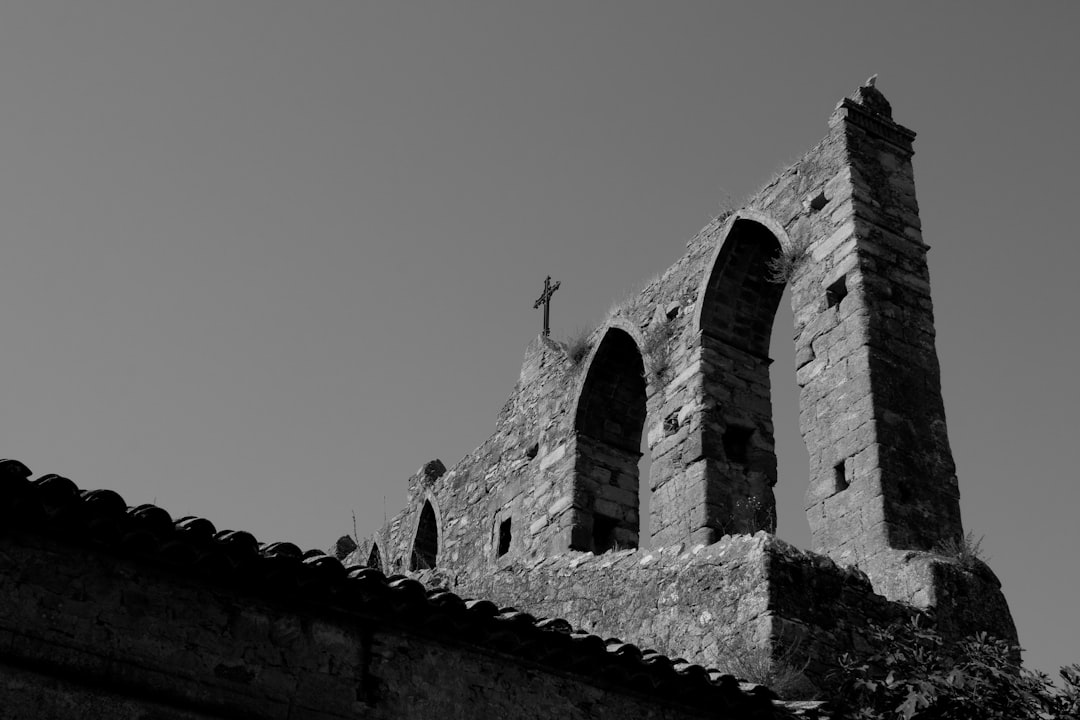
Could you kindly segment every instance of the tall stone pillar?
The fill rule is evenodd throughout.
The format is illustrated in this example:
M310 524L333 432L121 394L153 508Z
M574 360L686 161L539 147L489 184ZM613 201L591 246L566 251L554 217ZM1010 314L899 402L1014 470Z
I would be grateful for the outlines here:
M840 181L832 183L830 235L816 238L809 246L808 268L796 281L795 294L798 355L804 362L797 372L801 389L801 423L813 461L807 503L814 549L847 564L856 563L871 573L896 550L928 551L962 535L956 474L946 432L926 257L916 200L911 161L914 133L892 121L890 104L877 89L867 86L840 102L830 121L831 137L843 155ZM805 312L809 304L817 305L819 313Z

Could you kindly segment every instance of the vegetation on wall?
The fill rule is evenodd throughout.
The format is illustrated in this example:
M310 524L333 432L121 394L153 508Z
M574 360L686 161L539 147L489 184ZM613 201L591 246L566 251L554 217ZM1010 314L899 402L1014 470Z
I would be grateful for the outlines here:
M980 562L985 562L988 560L981 547L983 536L976 537L974 533L970 531L964 535L956 538L947 539L941 542L936 546L935 551L942 555L959 561L962 566L968 569L973 569Z
M766 264L769 281L777 284L786 285L791 279L799 268L806 260L809 244L809 240L801 240L786 248L782 248L778 256L767 261Z
M562 341L564 347L567 355L574 367L580 365L588 354L591 346L589 342L592 331L590 328L581 327L576 330L570 335Z
M839 717L863 720L1076 720L1080 717L1080 664L1061 669L1062 686L1056 686L1046 674L1017 667L1013 660L1020 649L982 633L955 644L948 643L919 616L910 620L883 627L873 625L869 630L873 651L860 657L842 656L834 675L835 689L829 700Z
M718 669L744 681L764 685L774 692L777 696L786 700L792 700L813 698L816 694L814 687L804 673L809 663L801 651L803 645L799 639L780 638L775 644L777 651L768 643L753 642L743 634L736 634L723 641L721 655L724 659L718 665Z

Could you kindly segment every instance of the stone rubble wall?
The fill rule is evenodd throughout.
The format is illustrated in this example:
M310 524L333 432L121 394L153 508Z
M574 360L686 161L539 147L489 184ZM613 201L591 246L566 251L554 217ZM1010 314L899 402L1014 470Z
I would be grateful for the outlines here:
M547 558L535 564L509 565L477 581L461 581L452 589L460 594L487 598L499 604L511 604L535 615L566 618L581 629L605 637L611 636L713 668L723 660L722 649L733 628L757 628L768 615L768 579L763 563L763 536L734 536L714 545L687 549L680 545L648 550L623 550L597 555L581 552Z
M649 550L624 550L604 554L572 553L531 563L508 565L477 582L443 569L421 578L467 596L481 597L540 616L563 617L586 632L613 637L695 663L737 674L749 665L738 656L750 652L769 654L792 666L805 669L806 678L818 687L828 684L827 673L841 654L865 648L865 629L869 623L884 624L910 614L911 610L875 594L865 574L841 567L821 556L804 552L761 531L754 535L727 536L711 546L674 546Z
M726 536L711 546L678 545L648 550L621 550L601 555L576 551L527 563L509 563L479 580L443 567L416 576L428 585L444 587L463 596L482 598L541 617L561 617L583 631L612 638L732 674L747 673L765 657L802 671L809 683L820 689L828 686L838 658L846 652L856 656L872 647L868 627L902 621L919 612L914 605L891 601L875 592L868 577L857 569L841 567L826 557L801 550L760 530L757 534ZM943 608L927 617L945 638L964 638L988 627L999 628L998 636L1010 638L1011 620L996 577L982 562L966 568L955 559L909 552L897 581L918 588L938 587L952 596L921 603ZM936 586L923 576L937 575Z

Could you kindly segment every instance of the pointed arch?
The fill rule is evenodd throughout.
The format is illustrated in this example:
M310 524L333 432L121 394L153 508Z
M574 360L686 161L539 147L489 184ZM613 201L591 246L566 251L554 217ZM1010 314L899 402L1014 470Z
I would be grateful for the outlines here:
M605 332L592 358L582 386L576 411L575 427L578 432L616 447L638 452L646 411L645 403L646 389L644 361L635 341L625 330L613 327Z
M645 339L636 324L621 316L617 316L610 319L593 333L592 337L599 337L598 341L590 343L591 348L581 363L587 370L578 376L573 393L573 403L570 408L569 415L575 419L575 429L577 426L576 419L580 414L582 402L585 395L585 385L590 382L597 357L604 345L604 341L613 330L621 331L631 339L637 349L645 347ZM638 354L642 359L646 384L646 391L648 394L649 376L652 369L649 358L638 350Z
M647 386L644 360L637 340L628 328L613 325L607 328L590 357L573 412L576 443L574 474L574 496L577 500L576 526L571 547L600 553L615 548L638 547L640 538L639 495L639 463L647 410Z
M744 209L730 217L722 231L720 242L700 283L694 325L700 333L703 364L702 382L705 408L701 424L701 449L706 462L701 512L695 514L713 540L726 533L747 533L759 530L775 531L775 500L772 489L777 479L772 419L769 348L773 323L788 278L777 277L777 260L795 247L781 226L763 213Z
M783 279L775 277L774 262L779 259L784 250L790 250L792 243L779 225L761 214L743 210L731 218L700 286L698 296L700 300L696 309L695 325L702 333L756 356L767 359L773 321L785 284Z
M382 571L382 555L377 541L373 541L368 556L366 563L365 563L367 567L376 569Z
M439 525L436 513L430 498L424 501L417 523L409 563L409 570L414 571L435 568L437 564L439 545Z

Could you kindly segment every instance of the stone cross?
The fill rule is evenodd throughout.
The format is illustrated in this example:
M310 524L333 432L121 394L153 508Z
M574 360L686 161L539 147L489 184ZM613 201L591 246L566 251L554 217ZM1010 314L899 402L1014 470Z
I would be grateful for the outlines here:
M553 294L560 286L561 282L557 281L552 286L550 275L545 278L544 291L534 304L534 309L539 308L542 304L544 309L543 324L543 336L547 338L550 334L549 319L549 310L551 298Z

